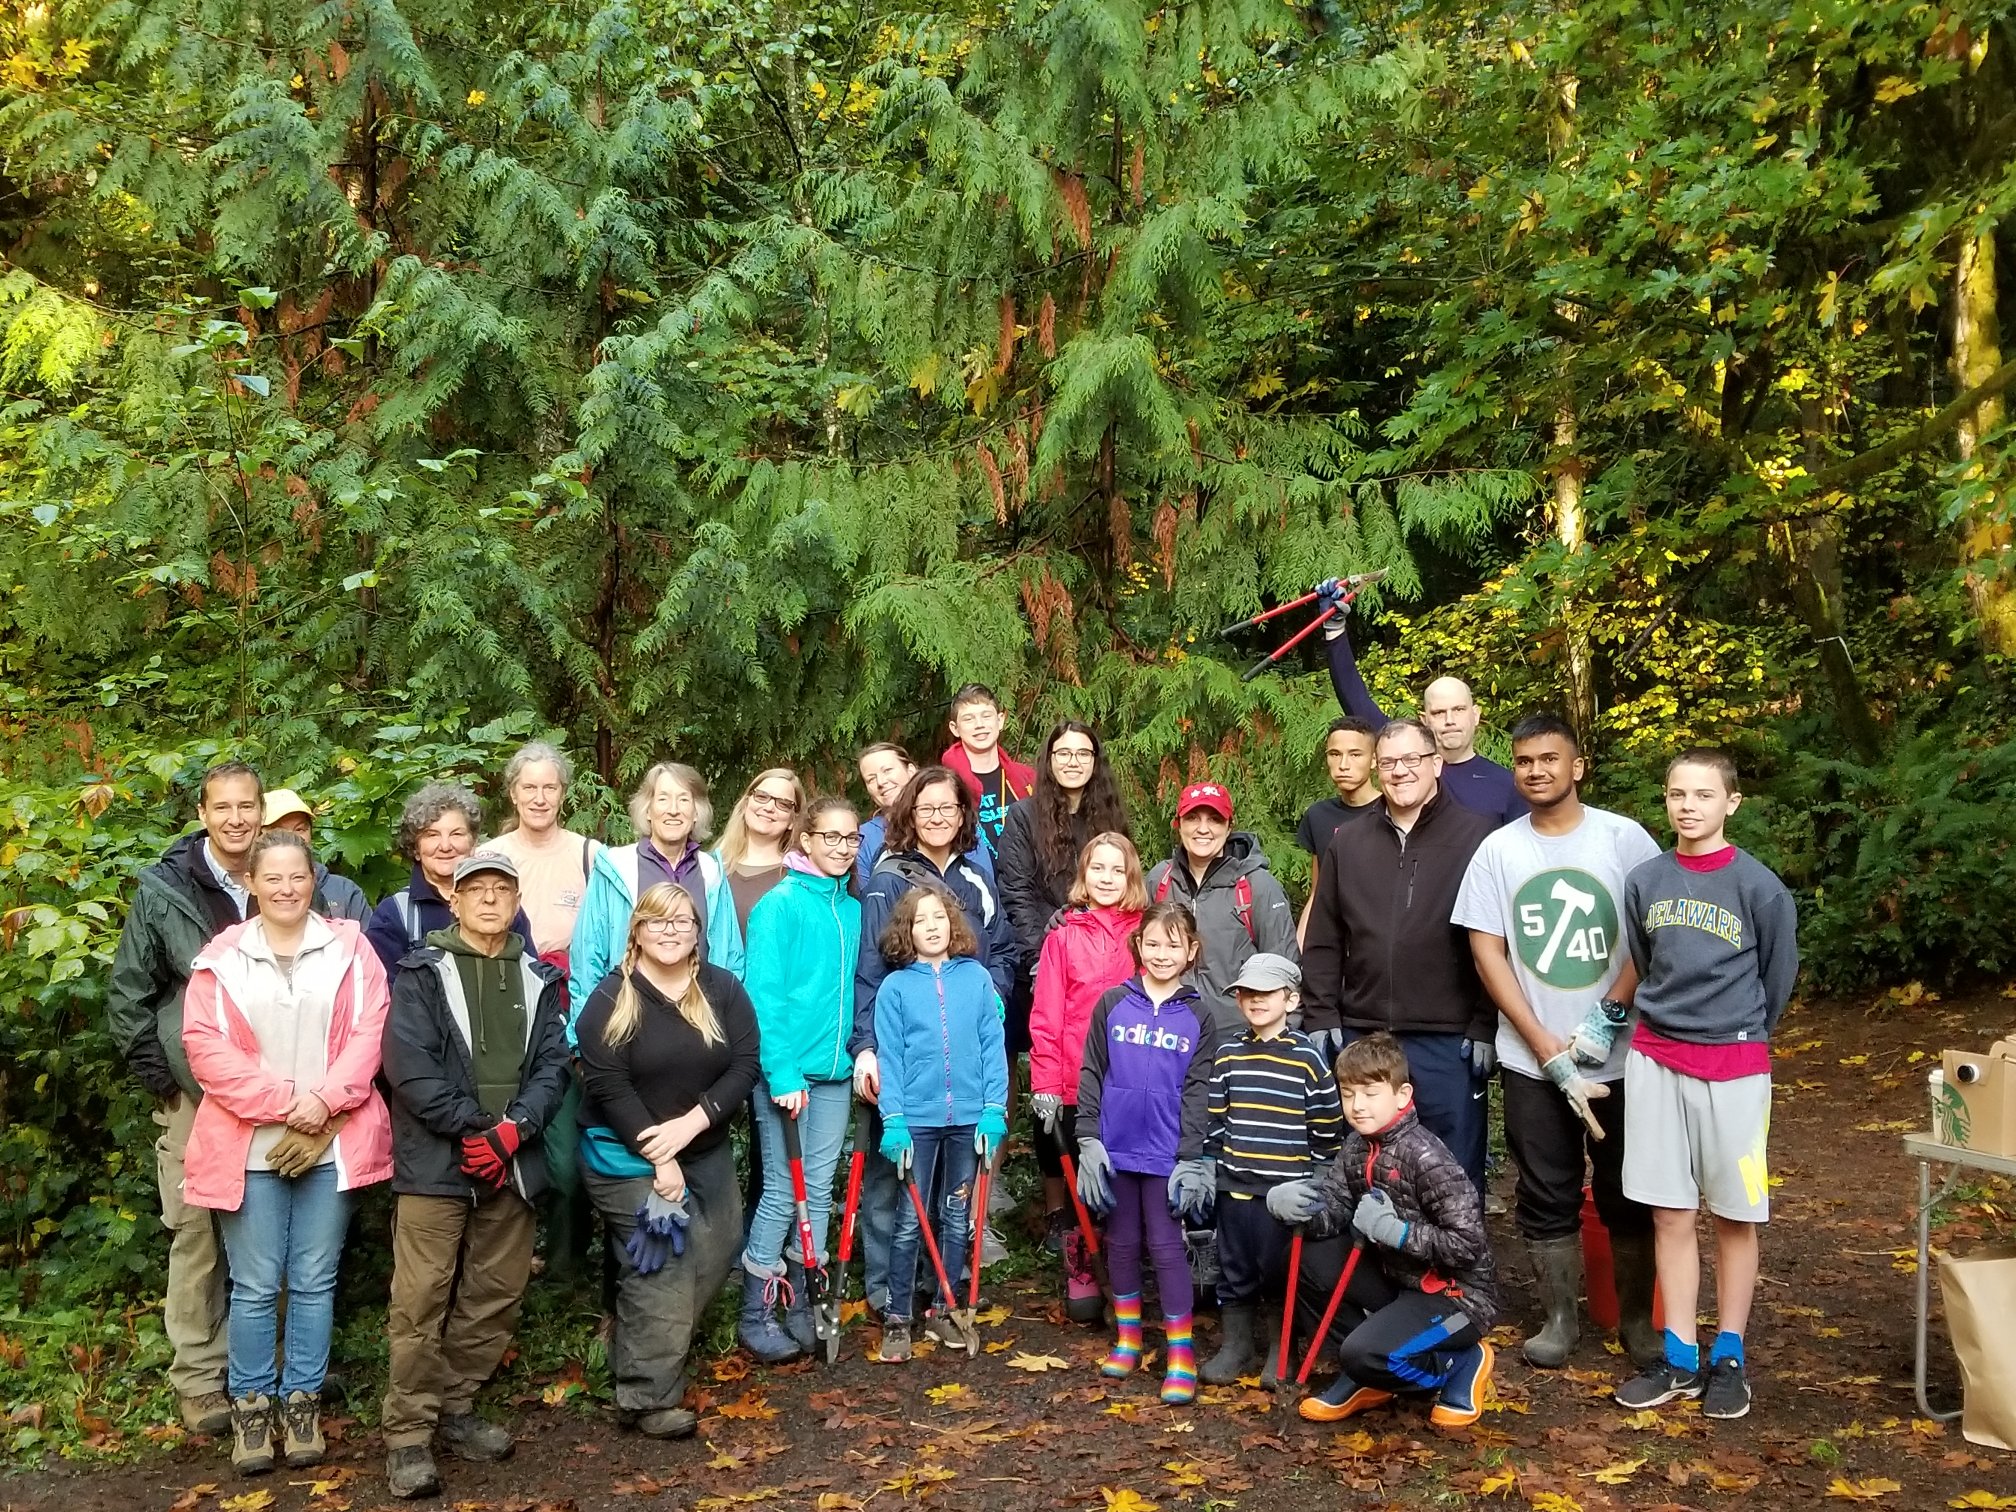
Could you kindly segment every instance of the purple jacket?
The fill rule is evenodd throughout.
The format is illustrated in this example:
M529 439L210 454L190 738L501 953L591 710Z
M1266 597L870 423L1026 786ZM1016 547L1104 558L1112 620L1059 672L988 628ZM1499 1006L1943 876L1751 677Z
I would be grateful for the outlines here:
M1165 1177L1178 1161L1201 1158L1207 1127L1207 1106L1214 1051L1213 1036L1204 1031L1196 989L1186 985L1158 1008L1149 1000L1138 975L1104 993L1096 1003L1086 1037L1079 1083L1076 1126L1081 1138L1097 1136L1104 1145L1116 1171Z

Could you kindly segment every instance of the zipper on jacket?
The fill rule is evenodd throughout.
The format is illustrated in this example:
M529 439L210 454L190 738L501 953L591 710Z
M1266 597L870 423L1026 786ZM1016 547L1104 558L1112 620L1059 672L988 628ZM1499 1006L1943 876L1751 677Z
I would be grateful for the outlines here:
M955 1109L954 1091L952 1081L952 1055L949 1037L949 1021L943 985L942 968L934 967L933 972L937 994L941 1032L941 1047L943 1056L947 1122L948 1126L952 1123Z

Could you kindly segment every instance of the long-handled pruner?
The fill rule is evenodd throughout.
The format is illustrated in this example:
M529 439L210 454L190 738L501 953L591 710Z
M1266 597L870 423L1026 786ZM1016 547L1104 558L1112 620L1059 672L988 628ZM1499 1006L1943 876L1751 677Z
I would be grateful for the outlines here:
M856 1103L848 1185L838 1243L834 1283L826 1299L833 1341L829 1348L829 1359L836 1357L844 1310L842 1305L857 1226L860 1198L870 1137L872 1108L866 1101Z
M1059 1150L1065 1184L1068 1189L1081 1235L1090 1255L1096 1258L1100 1254L1097 1233L1089 1212L1079 1192L1076 1165L1070 1153Z
M983 1241L991 1182L991 1169L984 1153L978 1168L972 1205L973 1227L968 1259L969 1283L967 1302L964 1312L964 1324L971 1337L974 1357L979 1351L977 1317L981 1283Z
M913 1172L905 1171L904 1180L919 1221L921 1238L931 1261L941 1292L951 1310L949 1316L961 1335L962 1345L971 1357L978 1358L979 1340L970 1311L956 1306L957 1293L951 1281L932 1227L932 1222Z
M1337 1281L1332 1290L1314 1338L1295 1377L1296 1386L1305 1384L1332 1325L1363 1252L1363 1240L1359 1239L1354 1244Z
M830 1300L830 1280L818 1255L813 1235L797 1114L793 1113L783 1120L783 1132L793 1192L795 1219L800 1246L803 1279L814 1321L815 1332L829 1364L837 1361L839 1349L839 1320L837 1302Z
M1277 1349L1275 1382L1277 1387L1288 1381L1288 1368L1292 1360L1291 1348L1294 1313L1304 1242L1302 1230L1298 1227L1292 1237L1286 1283L1282 1321Z
M1242 675L1241 682L1250 681L1281 660L1318 630L1339 607L1354 602L1362 587L1381 580L1388 574L1385 568L1373 572L1328 581L1305 595L1224 628L1219 635L1228 636L1314 602L1321 601L1322 607L1318 615L1276 650L1256 663ZM1329 591L1333 582L1337 586L1333 597Z

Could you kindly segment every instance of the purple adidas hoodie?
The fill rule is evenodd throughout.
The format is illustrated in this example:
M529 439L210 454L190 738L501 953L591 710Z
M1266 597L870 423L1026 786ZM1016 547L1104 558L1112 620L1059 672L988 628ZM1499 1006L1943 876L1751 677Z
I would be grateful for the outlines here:
M1098 1136L1117 1171L1165 1177L1179 1160L1201 1158L1207 1127L1208 1090L1213 1067L1213 1037L1205 1031L1196 990L1186 984L1158 1008L1149 998L1138 975L1103 994L1095 1006L1086 1037L1079 1086L1076 1126L1081 1137Z

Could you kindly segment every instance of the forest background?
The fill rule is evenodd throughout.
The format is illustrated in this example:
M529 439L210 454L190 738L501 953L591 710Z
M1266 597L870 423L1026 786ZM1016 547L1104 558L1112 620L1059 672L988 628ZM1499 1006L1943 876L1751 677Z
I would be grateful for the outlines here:
M1314 645L1249 684L1238 674L1276 639L1218 640L1220 626L1335 574L1385 569L1353 622L1375 692L1397 711L1437 672L1467 676L1501 736L1521 711L1563 708L1587 735L1594 797L1663 828L1656 790L1668 754L1696 740L1731 745L1749 776L1737 834L1799 889L1812 986L1947 980L2016 965L2010 662L2016 641L1998 231L2016 203L2016 32L2009 5L1859 0L1316 0L1019 0L924 12L891 0L321 0L7 0L0 39L0 1335L64 1341L156 1282L148 1113L102 1031L103 980L131 879L190 818L193 774L226 752L322 799L330 858L382 893L398 804L424 778L463 774L491 799L508 748L547 733L582 757L576 820L620 839L618 794L653 759L688 759L726 790L776 762L840 788L866 740L937 749L950 688L976 678L1002 690L1020 753L1065 713L1104 732L1151 854L1185 779L1219 776L1292 885L1294 818L1325 789L1318 749L1333 706Z

